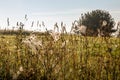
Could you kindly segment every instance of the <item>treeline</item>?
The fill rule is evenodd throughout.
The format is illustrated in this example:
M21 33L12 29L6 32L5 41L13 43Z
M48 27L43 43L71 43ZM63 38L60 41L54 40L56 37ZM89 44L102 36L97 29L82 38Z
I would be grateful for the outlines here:
M17 35L21 33L20 30L0 30L0 34L3 35ZM40 34L42 35L46 33L40 32L36 32L24 30L22 30L22 34L25 35L30 35L31 33Z

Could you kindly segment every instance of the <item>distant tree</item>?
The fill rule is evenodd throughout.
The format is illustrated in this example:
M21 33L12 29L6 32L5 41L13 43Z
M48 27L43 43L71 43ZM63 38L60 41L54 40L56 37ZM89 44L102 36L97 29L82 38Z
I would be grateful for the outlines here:
M113 28L115 24L114 20L109 13L110 12L108 12L104 10L93 10L92 12L88 12L84 14L82 14L80 19L78 20L78 24L79 26L83 25L87 26L86 33L87 36L96 36L100 33L102 33L103 36L111 36L109 35L113 32L112 28Z

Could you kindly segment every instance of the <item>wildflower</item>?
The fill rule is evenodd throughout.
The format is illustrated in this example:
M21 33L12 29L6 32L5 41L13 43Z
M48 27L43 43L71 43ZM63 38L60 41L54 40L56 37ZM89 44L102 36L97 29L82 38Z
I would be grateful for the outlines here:
M8 44L9 44L9 41L5 42Z
M74 23L72 23L72 27L71 28L70 33L75 32L73 31L74 29Z
M37 21L37 28L39 25L39 21Z
M18 73L14 73L12 77L13 80L17 80L18 76L22 73L19 71L16 72Z
M16 80L18 76L15 72L12 77L13 80Z
M68 40L65 40L62 44L61 48L64 48L68 42Z
M61 48L64 48L66 44L66 42L65 40L62 44Z
M34 21L32 21L31 27L33 27L34 23Z
M56 30L57 27L57 32L59 32L59 28L57 22L56 22L54 26L54 33Z
M42 22L42 26L45 27L45 24L43 20Z
M65 33L63 32L67 33L66 28L66 24L63 25L63 22L61 22L61 30L62 28L61 33Z
M29 39L31 40L35 40L36 38L37 37L33 34L34 35L31 35Z
M115 45L115 47L118 47L118 45Z
M43 48L42 41L40 39L39 41L35 35L32 35L30 36L24 40L23 41L24 44L29 48L36 54L39 50L42 46Z
M71 67L69 71L70 72L72 72L73 71Z
M20 75L21 72L19 71L17 71L17 75Z
M28 20L27 15L26 13L25 18L26 22Z
M51 35L55 42L59 40L61 34L53 31L51 31L53 30L49 31L50 36Z
M53 50L50 50L50 54L52 55L53 54Z
M87 27L83 25L82 24L79 28L79 29L81 33L81 34L85 34L86 32Z
M7 20L7 26L10 26L10 21L8 17Z
M19 71L22 72L23 71L23 67L21 66L20 65Z
M59 32L58 34L57 32L53 37L55 42L59 40L60 36Z

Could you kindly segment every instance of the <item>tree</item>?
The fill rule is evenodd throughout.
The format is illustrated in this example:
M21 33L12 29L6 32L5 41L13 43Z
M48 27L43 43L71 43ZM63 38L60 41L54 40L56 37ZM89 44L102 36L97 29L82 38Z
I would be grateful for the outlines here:
M87 26L86 33L87 36L96 36L101 33L104 35L102 36L110 36L110 35L112 32L112 28L113 28L115 24L114 20L109 13L110 12L108 12L104 10L93 10L92 12L88 12L84 14L82 14L80 19L78 21L79 26L83 25Z

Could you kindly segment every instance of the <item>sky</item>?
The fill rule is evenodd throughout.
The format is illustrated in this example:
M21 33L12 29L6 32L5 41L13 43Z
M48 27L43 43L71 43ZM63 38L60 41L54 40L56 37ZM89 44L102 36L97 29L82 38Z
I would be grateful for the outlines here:
M53 29L55 22L58 22L59 27L62 20L66 25L68 32L70 29L71 25L74 20L78 20L79 16L80 18L81 13L86 13L86 12L98 9L109 11L112 16L116 22L120 21L120 0L0 0L0 28L5 29L3 28L8 28L7 25L7 17L11 18L10 19L10 24L9 28L11 28L15 25L17 21L21 21L21 22L25 23L25 27L24 28L29 30L36 30L38 29L35 24L33 28L30 27L32 21L34 21L36 23L38 19L40 22L44 21L47 28L49 29ZM25 14L27 14L28 20L29 21L25 22L24 17Z

